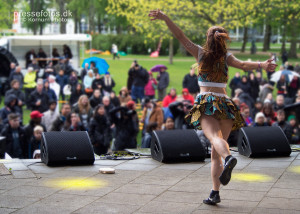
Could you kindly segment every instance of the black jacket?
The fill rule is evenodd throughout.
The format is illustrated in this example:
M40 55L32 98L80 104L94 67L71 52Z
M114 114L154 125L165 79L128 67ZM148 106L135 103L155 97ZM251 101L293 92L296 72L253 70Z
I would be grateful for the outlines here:
M72 91L70 98L70 100L69 100L72 107L75 103L77 103L78 100L81 95L84 94L82 90L81 90L78 92L77 90L73 90L75 91Z
M53 123L52 127L50 131L62 131L65 124L66 119L65 117L60 115L60 117L59 115Z
M15 99L17 103L17 97L13 94L11 94L7 96L6 95L4 103L5 105L1 110L1 116L3 124L9 123L8 122L8 115L11 113L15 113L19 115L20 117L21 122L22 120L22 112L20 107L16 105L18 104L16 103L15 105L11 106L10 103L12 101Z
M132 86L143 87L147 84L149 79L149 75L147 71L147 70L140 66L138 70L136 70L133 68L129 70L129 77L133 78L132 79ZM131 90L131 87L130 88Z
M99 155L104 154L106 154L108 149L110 145L110 142L112 138L112 132L111 134L110 124L109 120L107 116L103 116L97 115L96 117L92 118L92 119L89 126L89 134L91 141L92 145L93 143L95 153Z
M186 115L183 110L183 104L180 102L176 102L178 101L171 103L169 106L169 108L174 118L174 125L175 129L186 129L191 128L186 122L184 118Z
M94 95L92 95L89 100L91 107L94 108L98 105L102 103L102 96L101 96L98 98L94 97Z
M24 129L21 127L20 126L17 130L19 139L19 145L14 145L13 138L13 131L10 125L8 124L6 124L4 128L3 128L0 135L6 137L6 153L7 153L13 158L21 158L25 157L24 154L24 152L26 149L27 142L26 141Z
M161 90L167 88L169 84L169 75L166 71L164 72L160 72L160 76L158 77L157 78L158 82L159 80L158 85L158 89Z
M30 103L29 101L32 111L36 110L42 113L48 110L49 108L49 97L47 93L43 90L41 94L36 90L34 90L30 95ZM41 104L38 106L36 106L36 102L39 100L41 100Z
M116 127L116 136L114 146L115 144L115 150L123 150L126 148L136 148L136 141L135 137L139 130L139 128L136 122L136 116L135 118L136 113L135 111L129 110L125 107L118 107L113 109L110 113L112 123L114 123Z
M198 83L198 80L197 75L194 74L192 77L190 74L188 74L186 75L185 76L183 80L183 88L187 88L189 91L189 93L193 93L194 94L199 92L200 90Z

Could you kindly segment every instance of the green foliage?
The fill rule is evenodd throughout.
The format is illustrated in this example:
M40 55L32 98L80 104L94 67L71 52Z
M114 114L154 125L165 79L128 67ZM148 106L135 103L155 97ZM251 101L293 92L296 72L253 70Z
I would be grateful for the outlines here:
M111 50L112 44L116 44L117 45L119 50L122 51L127 52L127 48L131 48L131 52L134 54L148 54L148 49L151 48L151 52L152 51L156 50L158 41L149 40L146 44L144 41L147 40L147 37L139 34L132 35L130 34L112 35L108 35L96 34L93 37L92 44L92 48L99 50L105 51L106 50ZM161 48L160 55L166 55L168 54L169 42L168 40L164 40L162 43ZM179 43L176 39L174 42L174 54L176 54L179 48Z

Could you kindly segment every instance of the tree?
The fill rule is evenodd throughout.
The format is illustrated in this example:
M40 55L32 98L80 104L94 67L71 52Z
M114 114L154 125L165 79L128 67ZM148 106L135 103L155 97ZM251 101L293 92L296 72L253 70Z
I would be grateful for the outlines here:
M12 24L13 24L13 20L14 10L15 6L17 5L19 1L17 0L2 0L0 6L0 15L1 13L0 20L0 29L7 29L11 28Z

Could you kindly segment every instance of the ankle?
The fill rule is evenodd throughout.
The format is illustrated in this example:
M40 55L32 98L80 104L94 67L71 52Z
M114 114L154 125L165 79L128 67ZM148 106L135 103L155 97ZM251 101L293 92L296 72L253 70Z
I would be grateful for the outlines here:
M211 190L210 196L211 198L215 196L215 195L219 195L219 191Z
M225 159L225 164L232 156L232 155L228 155Z

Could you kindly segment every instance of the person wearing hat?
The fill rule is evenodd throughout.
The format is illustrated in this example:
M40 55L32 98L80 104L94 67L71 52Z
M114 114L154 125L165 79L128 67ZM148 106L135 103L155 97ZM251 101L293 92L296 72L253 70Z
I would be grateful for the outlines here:
M270 125L266 122L267 120L265 116L262 112L258 112L255 116L255 121L252 126L255 127L265 126L269 126Z
M40 112L44 112L48 110L49 106L49 97L47 93L43 90L43 80L41 79L39 79L37 83L36 89L30 94L30 106L33 111L35 111L35 110Z
M155 91L157 88L157 86L158 84L151 71L147 72L149 73L149 80L147 84L146 84L144 89L145 91L145 96L151 99L154 99L155 97Z
M113 79L112 79L110 74L107 70L105 73L105 76L100 80L102 80L101 85L103 87L101 87L103 91L103 95L106 96L110 96L111 90L112 92L113 87L115 87L115 83Z
M196 68L197 70L198 63L196 63L192 65L190 69L190 72L184 76L183 82L182 85L183 88L187 88L191 95L194 97L199 93L200 89L198 83L198 79L196 73L195 75Z
M92 87L92 83L95 78L94 79L94 74L92 69L90 69L87 74L87 76L86 74L83 81L84 89L85 89L85 93L89 96L91 96L93 91Z
M31 157L33 156L29 157L28 150L29 152L29 144L30 140L33 135L34 131L34 128L38 125L42 127L43 127L44 132L48 131L47 130L45 126L41 123L43 114L40 112L36 110L35 110L30 113L30 120L28 124L28 125L25 126L24 131L25 129L25 133L26 143L28 143L24 145L24 157L33 158Z
M190 94L188 89L187 88L183 88L182 93L183 100L187 100L190 101L191 104L195 103L194 102L194 97Z
M127 87L123 86L125 87L122 87L119 93L118 98L120 102L121 107L122 106L126 106L127 103L132 100L132 99L128 91Z
M41 123L45 126L47 130L51 130L52 128L53 123L57 118L59 115L59 113L55 111L57 104L58 103L54 100L50 100L49 103L49 110L45 112L44 113L42 117L42 119Z

